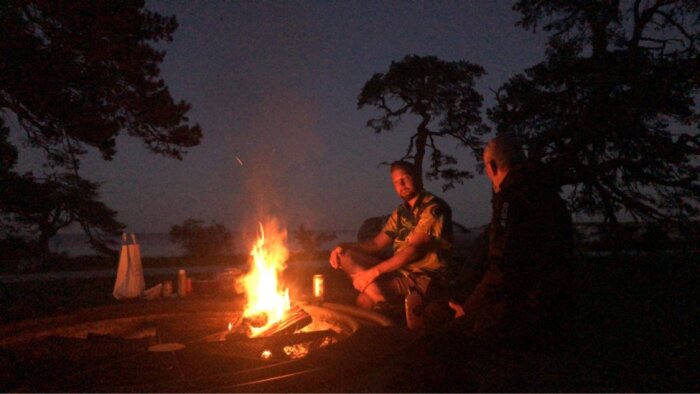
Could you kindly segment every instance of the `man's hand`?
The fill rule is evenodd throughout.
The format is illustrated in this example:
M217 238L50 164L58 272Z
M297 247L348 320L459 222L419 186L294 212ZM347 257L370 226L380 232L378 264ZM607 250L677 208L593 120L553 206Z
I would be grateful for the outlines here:
M454 318L458 318L465 315L464 309L463 309L462 305L453 301L449 301L448 303L449 307L453 309L455 312Z
M352 279L354 288L360 292L363 292L366 287L373 282L374 282L379 275L379 271L375 268L371 268L369 269L360 271L352 275Z
M336 246L331 252L329 259L330 264L334 269L338 269L342 266L340 260L345 251L344 250L341 246Z

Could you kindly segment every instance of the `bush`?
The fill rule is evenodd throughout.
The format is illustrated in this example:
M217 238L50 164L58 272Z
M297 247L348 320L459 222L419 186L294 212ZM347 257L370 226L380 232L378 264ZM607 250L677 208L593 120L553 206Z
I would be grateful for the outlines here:
M11 272L37 272L41 267L41 254L35 244L32 240L16 236L10 236L0 240L0 272L6 273Z
M217 255L233 253L233 248L231 240L231 234L227 228L221 224L213 223L209 226L204 226L203 221L190 218L186 220L182 225L176 225L171 227L169 234L171 242L180 245L188 255L200 257Z

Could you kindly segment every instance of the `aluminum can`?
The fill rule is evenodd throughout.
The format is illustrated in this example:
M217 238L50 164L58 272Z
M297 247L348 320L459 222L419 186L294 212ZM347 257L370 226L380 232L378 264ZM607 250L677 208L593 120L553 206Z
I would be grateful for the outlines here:
M323 300L325 291L324 286L324 279L323 275L319 274L315 274L313 277L313 297L318 300Z

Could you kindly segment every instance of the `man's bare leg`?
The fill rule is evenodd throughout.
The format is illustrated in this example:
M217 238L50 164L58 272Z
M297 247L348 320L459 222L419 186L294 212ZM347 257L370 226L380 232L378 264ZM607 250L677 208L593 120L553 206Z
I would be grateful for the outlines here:
M375 304L375 302L368 296L363 293L359 293L357 296L355 301L357 306L363 309L372 309Z
M351 278L356 273L372 267L381 261L380 259L374 256L364 254L350 250L346 250L344 254L340 256L340 268ZM367 286L361 294L357 297L356 303L361 307L369 309L378 302L386 300L384 295L377 283L373 282Z

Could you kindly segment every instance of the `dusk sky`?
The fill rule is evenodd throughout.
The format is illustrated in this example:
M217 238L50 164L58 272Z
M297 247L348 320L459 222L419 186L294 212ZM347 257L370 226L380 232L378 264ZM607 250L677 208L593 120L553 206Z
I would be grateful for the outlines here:
M407 54L432 55L451 61L465 60L483 66L488 74L478 81L478 91L485 96L485 108L493 104L493 91L511 76L543 59L545 36L533 34L515 26L518 15L511 10L512 1L269 1L211 1L147 1L147 7L165 15L175 15L179 23L173 42L162 44L167 53L161 72L175 99L191 102L190 120L201 125L204 135L201 145L191 149L182 162L149 153L137 139L123 137L118 140L118 152L113 162L104 162L94 153L83 162L83 176L102 183L102 199L119 213L118 219L135 232L164 232L188 218L219 222L236 231L250 230L252 224L266 216L274 216L291 230L301 224L312 229L356 230L365 218L389 213L399 202L391 186L387 167L379 163L401 158L417 123L408 117L402 123L403 130L377 135L364 125L374 113L371 109L357 110L357 98L363 85L374 73L387 71L392 61L401 61ZM443 194L439 183L427 182L427 189L443 197L452 206L454 220L467 226L481 226L490 220L490 190L486 176L477 172L471 152L464 148L457 150L457 156L476 177ZM441 146L448 151L456 145L456 141L444 140ZM35 166L31 155L24 154L23 166Z

